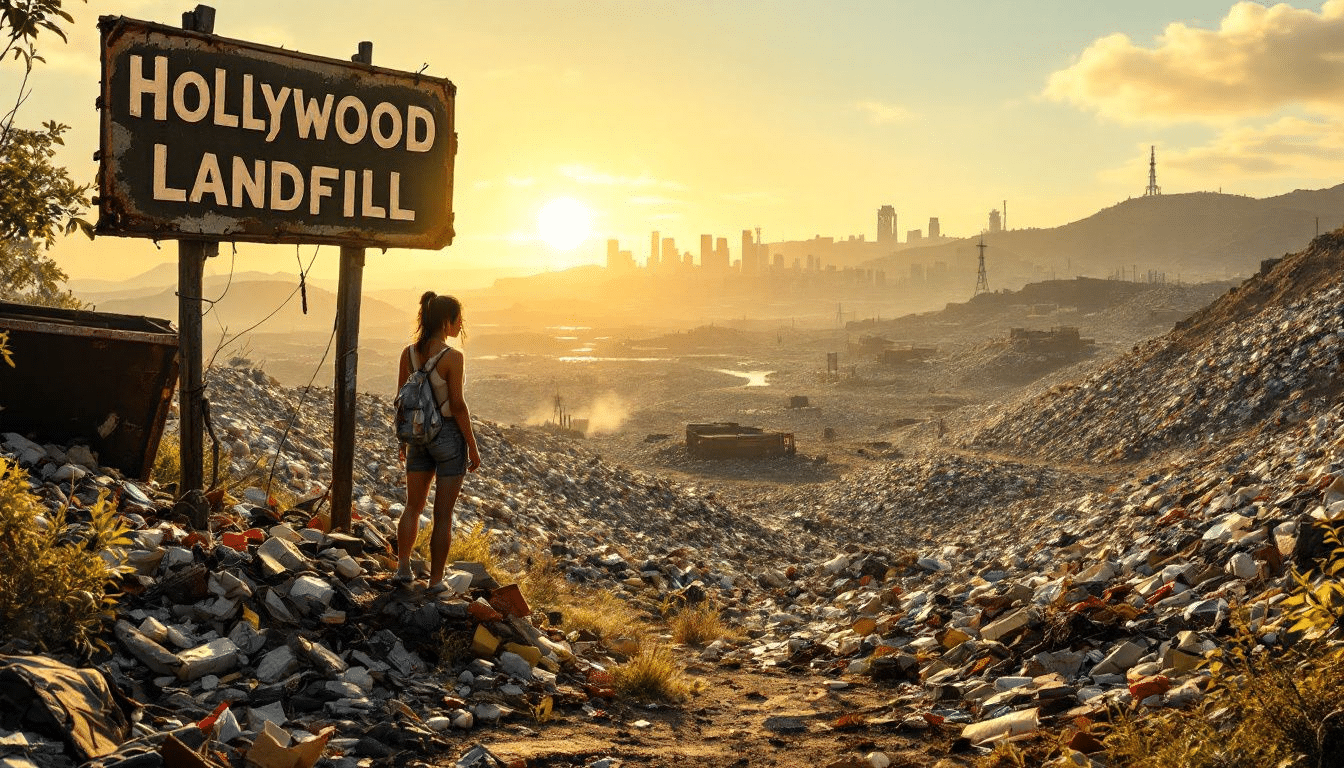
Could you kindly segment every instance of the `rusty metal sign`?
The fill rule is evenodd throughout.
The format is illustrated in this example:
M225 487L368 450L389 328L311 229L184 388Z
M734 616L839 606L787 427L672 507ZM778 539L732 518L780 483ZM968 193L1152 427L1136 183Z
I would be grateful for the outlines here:
M98 234L123 236L436 249L451 243L453 235L452 188L457 139L454 122L455 85L447 80L309 55L121 17L102 17L99 22L102 38L102 64Z

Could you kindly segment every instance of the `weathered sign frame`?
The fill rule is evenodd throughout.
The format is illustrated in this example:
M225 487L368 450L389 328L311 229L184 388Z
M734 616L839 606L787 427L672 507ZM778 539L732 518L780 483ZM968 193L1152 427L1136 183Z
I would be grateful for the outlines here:
M322 57L118 16L101 17L102 67L98 234L168 239L187 239L439 249L453 240L453 169L457 145L454 116L456 86L448 80Z

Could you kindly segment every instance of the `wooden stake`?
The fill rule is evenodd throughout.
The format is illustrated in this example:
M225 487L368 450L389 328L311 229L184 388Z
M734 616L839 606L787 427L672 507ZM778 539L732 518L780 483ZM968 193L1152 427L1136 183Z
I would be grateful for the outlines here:
M352 500L352 483L356 420L358 341L363 268L365 263L365 249L360 247L341 247L336 324L337 345L335 373L332 476L331 491L331 529L350 530ZM359 44L358 52L351 61L372 65L372 42L364 41Z

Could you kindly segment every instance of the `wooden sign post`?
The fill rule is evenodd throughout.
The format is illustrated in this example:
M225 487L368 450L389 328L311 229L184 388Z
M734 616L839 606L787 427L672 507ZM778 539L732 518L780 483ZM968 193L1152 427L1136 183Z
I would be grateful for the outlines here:
M218 242L198 239L178 241L179 276L178 281L180 371L179 376L179 441L180 479L178 491L180 497L188 499L192 491L202 491L204 487L204 393L202 320L203 272L206 259L218 255ZM215 9L199 4L194 11L183 12L182 29L204 33L213 33ZM200 498L186 504L193 528L200 530L209 530L209 508Z
M331 494L331 529L336 530L350 530L353 477L353 457L356 420L358 341L365 248L343 245L340 249L340 260L338 282L336 342L337 350L334 393L334 437ZM372 65L372 42L363 41L351 61L367 65Z

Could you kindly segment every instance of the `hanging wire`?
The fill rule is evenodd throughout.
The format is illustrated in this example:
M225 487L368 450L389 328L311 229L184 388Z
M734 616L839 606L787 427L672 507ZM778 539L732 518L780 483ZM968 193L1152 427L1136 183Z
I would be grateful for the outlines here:
M313 388L313 383L330 353L336 334L336 328L334 323L333 328L323 355L316 366L307 386L305 388L298 404L293 411L283 433L277 442L274 455L271 461L271 467L267 479L265 490L268 501L269 500L276 467L280 453L298 417L309 394Z
M201 298L202 301L206 302L210 305L201 316L209 315L214 309L216 304L224 299L228 292L231 286L235 271L237 252L237 248L236 243L231 243L232 248L230 268L227 281L223 291L215 300Z
M239 338L266 323L280 311L301 291L297 285L294 290L269 314L251 326L231 336L221 339L215 351L212 355L210 363L207 368L213 365L215 359L220 352ZM320 249L320 245L315 247L314 252L304 273L311 270Z

